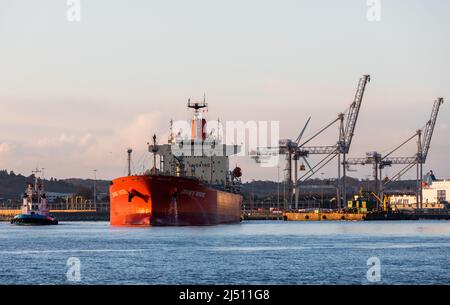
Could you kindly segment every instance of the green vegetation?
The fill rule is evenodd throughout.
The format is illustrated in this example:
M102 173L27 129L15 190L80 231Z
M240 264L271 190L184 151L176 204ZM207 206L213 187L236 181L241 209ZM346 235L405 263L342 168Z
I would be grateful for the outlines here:
M49 179L44 181L46 192L73 193L82 196L85 198L93 198L93 189L94 181L91 179L80 179L76 178L66 179L57 179L52 177ZM7 199L17 200L24 191L27 182L34 182L34 175L26 176L20 174L16 174L12 171L8 172L7 170L0 170L0 200L9 200ZM97 194L104 193L108 194L109 181L101 180L96 180Z

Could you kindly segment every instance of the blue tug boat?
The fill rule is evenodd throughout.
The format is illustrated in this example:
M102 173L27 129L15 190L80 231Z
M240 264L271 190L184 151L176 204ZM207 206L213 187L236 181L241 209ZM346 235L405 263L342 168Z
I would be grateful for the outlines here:
M42 180L35 176L35 183L27 183L27 187L23 196L23 201L21 209L21 214L16 215L11 221L11 224L20 225L57 225L58 222L49 212L47 204L47 199L44 190L44 185Z

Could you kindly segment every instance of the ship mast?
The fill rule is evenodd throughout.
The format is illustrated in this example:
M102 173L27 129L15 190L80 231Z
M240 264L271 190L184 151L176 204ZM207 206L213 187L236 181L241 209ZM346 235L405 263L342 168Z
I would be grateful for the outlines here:
M191 126L191 130L192 140L197 140L204 141L206 138L206 120L202 118L200 111L200 109L206 108L209 106L206 102L206 97L204 94L203 101L201 102L191 102L191 99L188 99L188 102L187 107L191 109L194 109L194 118L192 119Z
M173 120L171 119L169 123L170 125L170 135L169 133L168 143L171 144L174 142L173 124Z
M154 134L153 137L153 145L152 149L153 157L153 166L152 171L151 171L153 175L155 175L157 174L156 161L156 154L158 150L156 139L156 134Z
M132 148L128 148L127 150L128 158L128 176L131 176L131 155L133 151Z
M36 166L36 169L31 172L34 174L34 179L35 181L34 186L34 190L37 195L37 199L38 203L40 201L41 191L40 187L39 182L38 174L42 172L43 171L39 170Z
M44 172L45 168L41 168L42 174L41 184L42 186L42 190L44 190L44 186L45 176Z
M34 186L36 193L38 190L38 175L36 174L41 173L41 172L36 166L36 169L31 172L34 174L35 185Z

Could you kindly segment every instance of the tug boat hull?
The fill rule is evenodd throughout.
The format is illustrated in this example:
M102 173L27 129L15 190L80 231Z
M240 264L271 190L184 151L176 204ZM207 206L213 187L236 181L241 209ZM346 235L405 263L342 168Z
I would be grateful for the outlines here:
M110 225L121 226L199 226L214 225L226 223L238 223L241 219L241 213L242 195L228 191L217 189L193 178L173 176L162 176L141 175L117 178L112 181L110 187Z
M20 225L35 225L33 226L42 225L56 225L59 223L58 222L54 217L50 216L43 215L37 214L18 214L20 215L16 215L11 221L11 224Z

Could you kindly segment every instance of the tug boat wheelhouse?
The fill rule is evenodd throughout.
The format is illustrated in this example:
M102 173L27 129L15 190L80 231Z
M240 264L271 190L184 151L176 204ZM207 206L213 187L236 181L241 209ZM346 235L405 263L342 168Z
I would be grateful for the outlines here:
M44 189L44 185L43 180L35 176L35 183L27 183L27 187L23 196L23 200L21 210L21 214L16 215L11 221L11 224L20 225L57 225L58 221L50 214L47 205L47 200L46 195ZM37 170L33 173L37 173L40 171Z

